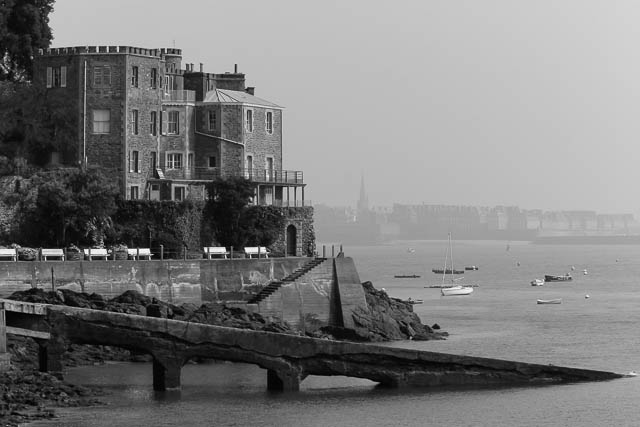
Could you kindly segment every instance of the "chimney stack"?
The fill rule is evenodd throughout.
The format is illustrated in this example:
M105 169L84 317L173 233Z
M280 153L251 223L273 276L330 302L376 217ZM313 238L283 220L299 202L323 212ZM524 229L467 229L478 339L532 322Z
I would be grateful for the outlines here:
M237 74L238 72L238 65L236 64L234 64L234 73Z
M254 95L255 93L255 87L247 87L245 90L245 92L251 95Z
M199 71L202 73L203 71L203 63L198 64L200 65Z

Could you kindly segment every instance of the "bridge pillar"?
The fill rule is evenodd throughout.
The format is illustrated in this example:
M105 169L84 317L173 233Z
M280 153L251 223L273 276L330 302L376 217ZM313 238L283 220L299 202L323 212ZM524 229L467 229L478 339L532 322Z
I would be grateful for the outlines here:
M7 372L10 368L10 355L7 351L6 323L4 304L0 302L0 372Z
M301 382L300 375L297 371L291 370L285 372L281 371L276 371L271 369L267 369L267 386L268 390L277 391L299 391Z
M65 351L65 346L62 341L52 338L48 340L42 339L36 339L38 346L39 370L42 372L48 372L62 380L63 365L62 362L62 357Z
M154 354L153 361L153 388L157 391L164 391L179 390L181 387L181 369L184 363L182 359L157 358Z

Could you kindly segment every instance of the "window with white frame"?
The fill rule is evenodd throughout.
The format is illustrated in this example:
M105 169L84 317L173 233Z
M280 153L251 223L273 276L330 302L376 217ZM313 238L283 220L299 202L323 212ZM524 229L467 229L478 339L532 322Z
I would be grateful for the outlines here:
M156 136L157 134L157 112L155 111L151 111L150 114L150 135Z
M182 153L167 153L166 156L166 164L168 169L182 169L183 165L182 158Z
M247 132L253 132L253 110L247 108L246 113L245 128Z
M216 111L214 111L210 110L209 112L208 110L208 130L212 131L216 129L216 119L217 119L216 115Z
M93 134L110 134L110 110L104 110L93 110Z
M138 66L132 66L131 85L133 87L138 87L139 77L139 70Z
M177 135L179 132L179 112L177 111L168 111L167 120L167 133Z
M131 186L130 189L130 199L133 200L139 199L139 187L137 186Z
M93 67L93 87L107 87L111 85L111 67L108 65L98 65Z
M61 66L57 67L46 67L46 88L59 87L66 87L67 67L65 66Z
M269 111L270 112L266 112L265 119L265 127L266 131L269 135L273 133L273 113Z
M186 187L184 186L175 186L174 189L174 198L173 196L174 201L181 201L185 199L186 193Z
M130 151L129 160L129 172L138 173L139 171L139 152L136 150L132 150L134 151Z
M150 77L150 86L152 89L156 89L157 88L158 76L158 69L156 68L151 68Z
M138 135L139 131L139 125L138 127L139 121L139 112L137 109L133 109L132 112L131 116L132 134L134 135Z

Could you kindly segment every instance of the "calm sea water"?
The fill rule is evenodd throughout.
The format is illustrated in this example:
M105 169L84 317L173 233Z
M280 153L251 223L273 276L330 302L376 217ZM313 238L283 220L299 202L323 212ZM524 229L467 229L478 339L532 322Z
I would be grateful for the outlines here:
M444 341L414 342L395 342L388 345L426 350L622 372L640 371L640 246L629 245L591 246L537 245L521 242L497 242L461 241L453 244L455 266L478 265L479 271L466 272L465 280L479 285L471 296L441 297L438 289L424 288L441 282L441 277L431 273L431 268L443 266L446 247L445 241L400 242L370 247L345 247L345 255L354 257L362 281L369 280L395 297L425 300L414 308L425 324L437 323L451 335ZM640 377L603 382L544 386L473 389L439 389L385 390L366 380L338 377L311 377L302 382L300 393L273 394L266 391L266 371L252 365L216 363L204 365L187 365L182 372L183 391L178 395L155 394L152 390L151 366L147 364L110 364L103 366L70 369L66 378L77 383L105 385L110 394L106 407L63 409L58 420L31 424L41 426L445 426L640 426ZM572 271L575 281L532 287L529 282L546 274L562 274ZM536 305L538 299L563 298L562 305ZM419 274L419 279L394 279L395 274Z

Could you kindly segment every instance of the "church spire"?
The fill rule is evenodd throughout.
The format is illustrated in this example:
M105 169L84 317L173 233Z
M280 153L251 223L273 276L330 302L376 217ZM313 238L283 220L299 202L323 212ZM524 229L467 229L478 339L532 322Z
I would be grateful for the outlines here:
M359 214L361 214L368 211L369 207L368 198L366 193L364 180L364 176L362 173L361 178L360 190L359 199L357 205L357 209Z

